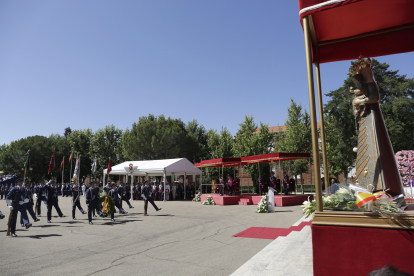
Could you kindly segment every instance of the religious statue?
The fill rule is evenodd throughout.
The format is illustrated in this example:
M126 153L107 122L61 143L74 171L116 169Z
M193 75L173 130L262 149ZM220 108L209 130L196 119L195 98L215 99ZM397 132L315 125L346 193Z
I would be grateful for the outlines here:
M368 189L373 186L375 191L385 190L393 196L405 193L404 192L394 153L383 118L379 105L379 89L374 77L371 67L371 59L360 56L358 60L354 62L349 70L353 77L356 88L351 87L349 91L355 95L353 103L354 114L359 126L358 139L356 166L356 181L357 185Z

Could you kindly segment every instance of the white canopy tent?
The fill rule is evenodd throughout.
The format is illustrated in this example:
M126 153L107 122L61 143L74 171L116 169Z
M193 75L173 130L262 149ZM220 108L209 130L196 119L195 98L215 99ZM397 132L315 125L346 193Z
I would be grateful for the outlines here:
M127 175L125 176L131 175L131 181L134 176L164 176L164 192L165 190L166 180L166 176L180 175L184 175L184 190L185 188L185 180L187 175L201 175L201 170L193 166L195 165L189 161L185 158L178 158L174 159L149 160L137 161L127 161L112 167L112 169L108 175ZM105 186L106 177L107 173L107 168L103 172L103 185ZM131 198L132 196L132 184L131 186ZM165 199L165 192L164 194L164 201Z

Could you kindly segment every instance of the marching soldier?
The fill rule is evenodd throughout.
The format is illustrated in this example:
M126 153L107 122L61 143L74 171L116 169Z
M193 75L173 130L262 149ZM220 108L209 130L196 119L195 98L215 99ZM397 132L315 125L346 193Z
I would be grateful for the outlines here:
M100 217L105 217L105 214L99 210L98 202L99 196L99 194L95 188L95 183L92 183L90 188L87 190L86 195L86 203L88 207L88 218L89 224L93 225L92 220L92 210L96 210Z
M117 190L119 195L121 196L120 205L122 208L122 201L124 201L128 204L129 208L134 208L131 204L127 197L126 198L125 194L126 196L125 183L122 181L119 182L120 185Z
M144 215L147 216L149 215L147 213L148 201L152 204L156 211L159 211L163 208L158 208L154 202L152 197L153 193L153 191L148 185L148 181L145 181L145 185L143 188L142 192L142 196L145 201L144 206Z
M34 196L36 200L35 209L36 207L37 216L40 217L41 217L41 202L43 201L46 207L46 209L48 205L45 196L44 186L44 182L42 179L39 184L35 189L35 193Z
M10 227L11 237L18 237L15 233L16 227L17 215L20 210L22 217L24 226L28 229L33 225L29 223L24 202L25 203L29 202L29 199L24 199L25 191L21 187L22 183L22 179L16 179L16 186L11 188L6 197L6 201L9 208L11 212L11 219L9 227Z
M73 188L72 205L72 216L73 220L76 220L75 214L76 208L77 207L82 214L86 214L86 213L81 206L80 201L80 194L79 187L76 185L74 185Z
M37 218L33 209L34 204L31 190L30 189L30 183L25 183L25 188L22 187L22 189L25 189L25 194L24 198L26 199L27 197L28 201L29 202L25 203L25 204L27 212L28 212L34 221L35 222L39 221L41 220ZM20 222L23 228L24 225L22 213L20 217Z
M116 190L116 185L114 182L111 186L111 190L108 192L108 196L109 196L114 200L114 204L119 210L122 214L127 214L127 212L121 207L119 202L121 199L120 194L119 196L117 189ZM115 207L112 211L111 216L111 221L115 221L114 219Z
M58 204L58 193L55 182L54 180L50 180L47 185L44 186L47 204L47 223L51 223L52 206L53 207L55 207L59 217L65 217L61 211L61 210Z

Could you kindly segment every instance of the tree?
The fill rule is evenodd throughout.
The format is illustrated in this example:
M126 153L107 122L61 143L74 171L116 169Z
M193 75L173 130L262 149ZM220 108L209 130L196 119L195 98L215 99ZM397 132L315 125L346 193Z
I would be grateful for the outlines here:
M81 156L80 171L79 179L82 179L82 175L85 176L90 174L91 165L92 163L90 157L90 142L93 135L91 128L84 130L77 130L73 131L68 135L68 139L70 146L71 151L73 151L73 168L74 168L76 162L76 158L78 154ZM72 168L72 172L71 178L73 175L73 169Z
M285 152L311 152L312 144L311 138L310 117L306 110L303 110L302 106L295 103L293 99L291 99L291 103L288 109L288 114L285 123L285 132L279 136L279 140L276 146L276 151ZM294 176L297 183L297 175L299 175L302 180L302 174L308 172L309 168L309 160L301 159L303 160L296 160L284 162L284 170L290 171ZM303 181L301 181L302 193L304 192L303 185Z
M151 114L147 117L140 117L138 123L133 123L131 130L127 129L122 138L122 144L124 149L124 153L126 157L133 160L162 159L166 159L180 157L184 152L183 148L184 148L186 140L186 135L185 124L179 119L166 119L164 115L157 117Z
M186 140L187 140L185 149L187 158L192 162L197 163L204 159L207 159L208 154L207 135L206 130L203 125L198 124L197 119L187 123L186 128L186 136L187 134Z
M371 66L373 73L379 87L380 101L379 99L380 106L390 138L392 144L395 152L406 149L410 149L414 148L414 122L412 119L414 116L414 79L410 79L403 75L398 75L398 71L391 71L388 64L379 62L375 59L372 59ZM330 170L333 174L340 171L347 175L349 168L355 163L356 155L352 150L356 140L356 123L354 118L352 105L353 95L349 92L349 88L355 85L350 74L345 80L343 86L327 94L331 99L325 106L326 135L327 147L331 147L328 151L328 158Z
M235 155L240 157L264 154L270 153L274 147L274 135L269 132L268 125L260 122L260 127L258 131L258 125L254 121L253 116L247 116L246 114L244 122L239 124L240 127L236 136L235 139L234 149ZM255 182L259 175L260 174L264 177L270 176L270 167L268 163L260 165L260 172L257 165L253 165L243 166L242 170L251 175L253 181Z
M67 127L66 129L65 127L64 136L66 140L68 136L72 131L70 127Z
M123 160L122 154L121 141L123 131L111 125L112 126L106 126L105 128L97 130L91 137L90 141L89 154L90 160L93 162L95 155L97 156L97 163L96 174L99 175L102 173L103 169L107 168L108 161L111 156L112 165L116 165L116 154L120 154L120 159ZM91 173L91 168L90 166L88 173Z

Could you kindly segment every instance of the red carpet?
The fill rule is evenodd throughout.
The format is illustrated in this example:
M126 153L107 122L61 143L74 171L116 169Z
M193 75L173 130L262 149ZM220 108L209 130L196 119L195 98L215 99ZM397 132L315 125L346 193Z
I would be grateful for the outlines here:
M233 237L255 238L264 239L275 239L280 236L286 236L293 231L300 231L302 230L304 226L312 224L312 220L308 222L302 222L297 226L292 226L289 228L279 228L257 227L252 227L245 230L237 234L233 235Z

